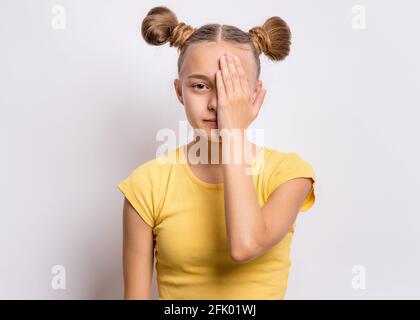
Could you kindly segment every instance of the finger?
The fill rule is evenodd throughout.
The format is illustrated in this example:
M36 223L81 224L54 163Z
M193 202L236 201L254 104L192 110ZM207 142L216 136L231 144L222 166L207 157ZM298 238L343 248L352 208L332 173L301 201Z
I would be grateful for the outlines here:
M229 72L230 73L233 87L233 91L237 93L241 92L242 89L238 72L236 66L236 64L233 58L234 57L232 53L228 52L226 56L227 56L227 61Z
M216 83L218 100L218 104L220 103L224 103L226 99L226 93L225 88L222 77L221 70L218 70L216 73Z
M244 69L243 68L239 58L235 56L234 59L237 71L238 71L239 78L241 87L243 91L247 96L248 97L250 97L250 87L248 79Z
M221 66L221 71L222 77L224 82L225 92L227 96L230 96L233 91L233 86L231 76L229 72L229 71L225 55L224 54L221 58L220 62Z

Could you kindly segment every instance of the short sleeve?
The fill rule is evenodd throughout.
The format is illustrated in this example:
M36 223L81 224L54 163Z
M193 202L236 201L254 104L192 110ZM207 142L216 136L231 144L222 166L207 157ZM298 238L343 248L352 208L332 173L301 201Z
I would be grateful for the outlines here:
M268 196L281 184L291 179L300 177L311 178L312 180L312 184L311 189L304 201L300 209L300 212L304 212L309 210L313 205L315 201L315 190L316 176L313 168L310 163L298 155L297 153L292 152L288 153L280 160L272 171L267 186L267 192Z
M157 214L159 205L159 198L160 188L159 183L160 179L153 167L151 162L144 163L138 167L124 180L118 184L118 187L136 211L151 228L155 227Z

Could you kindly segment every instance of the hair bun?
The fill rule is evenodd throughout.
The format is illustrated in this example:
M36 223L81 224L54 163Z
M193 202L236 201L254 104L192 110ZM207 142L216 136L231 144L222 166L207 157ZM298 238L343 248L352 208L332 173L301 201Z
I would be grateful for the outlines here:
M146 42L152 45L162 45L169 41L170 45L175 47L180 48L196 29L189 26L182 22L178 22L176 15L168 8L164 6L158 6L151 9L143 20L142 23L141 30L142 36Z
M257 50L259 54L263 53L268 56L272 60L282 60L288 55L290 51L291 39L291 33L289 28L286 22L278 16L270 17L262 26L258 26L250 29L248 33L252 40L254 45Z
M194 32L196 29L182 22L181 22L176 25L176 27L172 30L171 35L170 42L170 46L173 46L179 49Z

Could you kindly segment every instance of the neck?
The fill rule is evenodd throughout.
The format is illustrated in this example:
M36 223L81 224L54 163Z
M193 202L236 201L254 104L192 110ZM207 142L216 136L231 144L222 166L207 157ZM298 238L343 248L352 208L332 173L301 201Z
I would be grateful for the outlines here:
M205 165L209 165L214 167L222 165L222 155L223 145L221 141L216 141L208 140L199 136L196 136L193 141L190 142L187 146L187 154L189 154L190 149L194 147L194 151L191 151L191 156L195 155L200 159L198 164ZM257 146L250 142L246 138L245 142L251 150L251 154L255 157L259 149ZM207 162L206 164L205 154L200 152L201 148L207 148Z

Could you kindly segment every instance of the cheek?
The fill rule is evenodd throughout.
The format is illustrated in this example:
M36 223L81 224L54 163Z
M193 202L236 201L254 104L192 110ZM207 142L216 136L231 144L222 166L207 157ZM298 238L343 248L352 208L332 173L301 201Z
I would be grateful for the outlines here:
M185 100L184 101L184 107L187 119L192 126L195 127L202 121L203 115L206 111L206 104L201 101L197 101L196 99L187 99Z
M195 95L189 94L191 95L185 95L184 98L184 103L187 113L194 115L201 115L203 111L205 112L207 108L208 102L208 97L205 95Z

